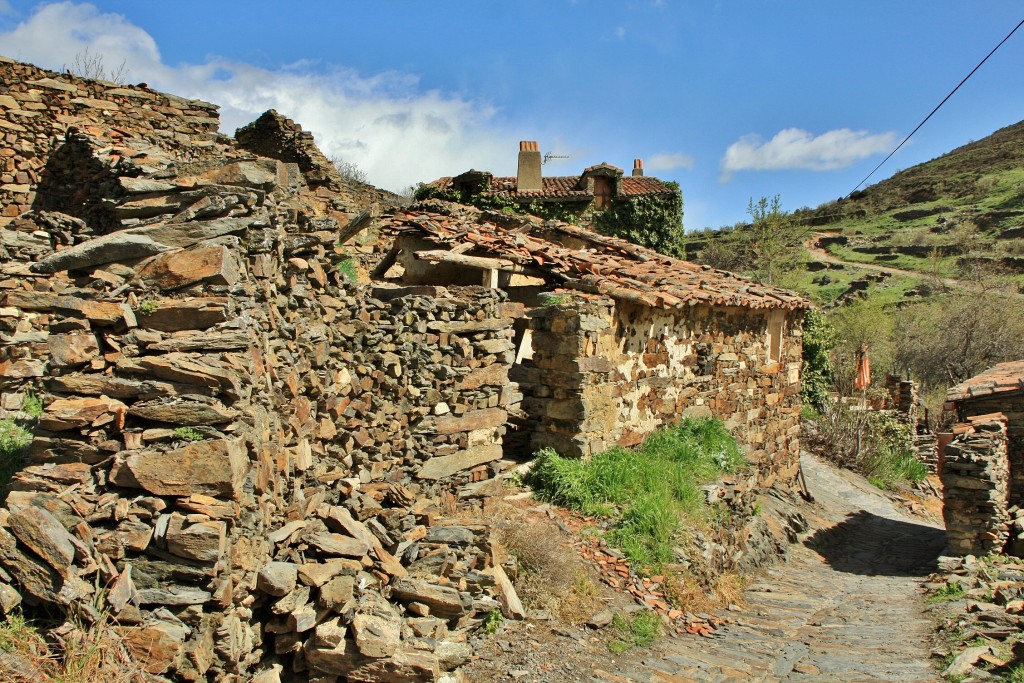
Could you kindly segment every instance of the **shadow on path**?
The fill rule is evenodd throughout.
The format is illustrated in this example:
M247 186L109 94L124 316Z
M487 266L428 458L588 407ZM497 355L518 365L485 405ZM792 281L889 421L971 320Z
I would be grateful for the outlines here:
M935 566L935 561L947 544L945 531L931 526L879 516L864 509L848 515L846 519L832 527L820 530L804 541L804 545L819 553L833 569L843 572L864 575L913 576L929 573Z

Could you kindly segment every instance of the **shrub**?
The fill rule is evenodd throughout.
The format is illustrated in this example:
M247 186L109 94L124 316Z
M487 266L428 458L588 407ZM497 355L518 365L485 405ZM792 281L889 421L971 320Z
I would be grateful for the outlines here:
M191 427L179 427L173 430L173 438L186 441L200 441L204 439L204 435L198 431Z
M815 411L820 411L831 396L834 384L835 367L831 355L837 341L837 333L831 322L820 310L812 309L805 314L803 332L803 349L801 377L801 394L803 405L812 407Z

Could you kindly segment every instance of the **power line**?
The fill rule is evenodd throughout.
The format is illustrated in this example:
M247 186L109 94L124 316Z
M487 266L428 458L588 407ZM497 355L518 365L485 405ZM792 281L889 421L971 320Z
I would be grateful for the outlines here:
M894 155L959 89L1024 23L1024 18L1006 36L1003 40L998 43L960 82L917 126L911 133L907 135L899 145L891 152L851 191L847 197L851 195L858 189Z

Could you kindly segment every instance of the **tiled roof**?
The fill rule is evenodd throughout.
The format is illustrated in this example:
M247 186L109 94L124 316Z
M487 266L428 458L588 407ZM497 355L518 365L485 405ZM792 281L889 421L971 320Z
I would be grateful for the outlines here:
M584 200L593 198L593 194L578 188L580 176L555 176L542 178L542 190L518 192L517 187L517 177L492 177L490 194L531 199L551 198L573 200ZM632 196L648 194L673 194L676 190L671 186L657 178L642 176L627 176L620 179L620 196ZM440 189L449 189L452 185L453 177L444 177L427 184Z
M1024 390L1024 360L1017 360L998 364L991 368L947 390L947 402L956 402L978 398L982 398L998 394Z
M636 301L653 307L676 308L697 304L744 307L758 309L802 309L811 307L809 301L790 291L760 285L738 275L666 256L621 239L601 235L572 225L550 221L543 224L525 222L512 228L498 226L495 221L504 221L484 212L473 212L460 206L453 216L413 208L382 217L382 228L395 234L410 233L444 245L474 245L464 254L503 259L544 272L559 286ZM566 238L589 245L581 249L563 247L558 241Z

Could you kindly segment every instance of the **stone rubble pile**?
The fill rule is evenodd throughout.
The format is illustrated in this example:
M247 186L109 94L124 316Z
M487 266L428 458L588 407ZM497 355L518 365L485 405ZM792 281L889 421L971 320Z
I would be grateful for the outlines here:
M944 499L943 512L950 552L957 555L998 553L1002 551L1009 537L1010 516L1007 503L1009 480L1006 417L1000 413L971 417L968 422L957 425L954 429L956 436L946 447L941 475Z
M951 651L941 653L948 656L948 663L941 675L948 677L978 676L977 680L990 679L989 671L1005 672L1009 668L1024 661L1024 649L1017 640L1024 625L1024 565L1014 558L992 556L982 559L969 554L963 557L939 557L939 572L929 578L925 586L933 595L932 601L938 601L943 592L949 593L955 585L963 595L955 604L957 609L945 619L941 630L955 636ZM944 603L932 608L946 611Z
M78 156L96 167L103 186L81 185L90 213L66 194L53 197L49 210L28 199L0 229L0 417L24 420L36 398L43 405L33 424L35 436L0 516L0 609L41 608L112 620L154 680L278 681L299 673L308 681L437 681L471 655L465 637L492 610L521 619L523 610L500 563L505 555L487 528L464 513L502 488L502 437L522 397L507 375L513 359L512 325L525 312L496 289L357 287L338 268L346 255L335 245L344 215L322 216L299 165L227 147L217 161L180 154L181 149L99 138L100 129L70 135Z

